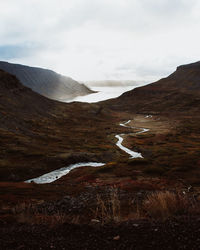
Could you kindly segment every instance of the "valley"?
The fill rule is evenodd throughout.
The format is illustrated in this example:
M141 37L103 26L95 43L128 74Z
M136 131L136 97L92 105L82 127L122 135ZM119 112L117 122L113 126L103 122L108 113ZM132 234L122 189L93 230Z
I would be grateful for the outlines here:
M58 169L49 173L47 173L39 177L25 181L26 183L30 183L33 182L38 184L49 183L50 183L57 180L58 179L67 174L72 170L76 168L85 167L100 167L105 165L105 163L91 162L79 162L81 163L76 163L60 169ZM114 137L118 139L118 140L116 144L119 148L131 156L130 158L142 158L142 156L141 154L130 150L122 145L124 139L123 138L124 134L121 134ZM130 120L127 122L119 124L124 127L131 128L135 128L136 130L139 128L133 127L128 127L130 126L126 125L132 121ZM144 133L148 131L148 129L143 129L141 127L139 132L135 132L137 133L135 134Z
M0 250L192 250L200 250L200 56L199 52L200 36L200 0L158 1L142 0L117 0L101 1L97 0L71 1L8 0L1 1L0 16L0 186Z
M120 224L126 232L135 225L152 236L156 219L156 229L163 233L163 226L169 232L174 224L187 231L187 225L196 228L199 224L194 220L199 217L200 193L200 170L199 166L200 132L200 122L197 81L199 74L199 67L192 65L180 68L167 78L159 82L132 90L117 98L95 103L63 103L45 98L22 85L17 78L0 70L0 122L0 213L1 235L12 234L13 238L9 246L18 241L20 248L19 231L31 230L30 236L40 240L42 247L46 244L39 236L43 226L47 227L50 234L57 228L61 230L67 226L73 230L88 232L92 235L90 240L94 237L90 229L108 228L107 246L115 247L112 238L117 236L124 237L120 229ZM30 180L52 172L51 182L46 181L50 177L46 176L43 184L36 184ZM187 83L180 87L179 83L182 79L182 73L190 83L187 90ZM138 245L138 238L136 243L129 237L126 244ZM95 166L80 166L79 163L91 163ZM66 171L66 175L56 172L60 169ZM54 240L55 246L60 247L59 243ZM162 207L162 202L167 205ZM102 164L99 168L97 163ZM188 221L183 219L187 217Z

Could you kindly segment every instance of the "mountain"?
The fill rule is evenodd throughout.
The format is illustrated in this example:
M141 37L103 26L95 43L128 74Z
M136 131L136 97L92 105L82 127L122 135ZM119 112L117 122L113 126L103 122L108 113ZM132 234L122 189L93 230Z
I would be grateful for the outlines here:
M108 130L113 122L108 112L104 114L101 108L98 104L76 103L65 103L49 99L33 91L29 88L25 86L14 76L4 71L0 70L0 159L0 180L25 180L77 162L101 161L101 158L111 157L109 152L105 150L105 145L109 144L111 140L107 136Z
M5 71L16 76L20 81L24 85L30 88L34 91L49 98L62 101L63 100L68 100L81 95L85 95L89 94L93 92L83 84L81 84L69 77L64 76L57 73L51 70L27 66L18 64L14 64L2 61L0 61L0 69Z
M5 129L11 132L23 131L25 134L28 128L29 130L34 123L29 121L31 120L37 121L35 120L41 121L52 116L52 114L59 102L54 101L47 98L33 91L20 83L20 82L15 76L1 70L0 71L0 118L1 122L0 125L0 129Z
M112 109L132 111L141 113L164 112L177 112L182 113L190 111L191 112L199 112L200 104L200 62L184 65L177 67L176 71L167 77L148 85L134 89L121 95L121 96L115 99L103 103L107 105Z
M68 131L68 126L71 130L75 126L74 122L81 126L80 120L84 121L84 124L86 127L88 122L90 127L90 119L93 119L93 122L98 119L97 114L99 113L100 107L98 104L91 105L86 103L65 103L50 99L43 96L33 91L29 88L25 86L19 81L17 77L6 72L0 69L0 130L3 129L10 132L27 134L35 134L33 127L37 129L39 134L42 129L46 130L45 134L52 127L55 134L56 129L60 133L66 135Z

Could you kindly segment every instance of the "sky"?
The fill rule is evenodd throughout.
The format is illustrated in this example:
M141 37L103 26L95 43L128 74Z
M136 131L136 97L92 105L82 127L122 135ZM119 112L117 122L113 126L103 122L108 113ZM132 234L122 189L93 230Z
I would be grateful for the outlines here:
M0 60L47 68L81 81L92 80L131 80L151 82L166 76L173 72L178 65L190 63L200 60L200 0L194 0L27 0L1 0L0 15Z

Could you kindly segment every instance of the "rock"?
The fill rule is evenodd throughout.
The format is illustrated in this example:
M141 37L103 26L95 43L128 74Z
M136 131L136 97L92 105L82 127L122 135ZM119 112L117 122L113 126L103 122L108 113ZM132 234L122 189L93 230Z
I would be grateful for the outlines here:
M120 238L119 234L118 236L116 236L112 239L118 241Z
M96 224L100 223L100 221L96 219L92 219L91 222L91 223Z
M71 198L68 194L67 196L64 196L63 199L68 200L72 199Z

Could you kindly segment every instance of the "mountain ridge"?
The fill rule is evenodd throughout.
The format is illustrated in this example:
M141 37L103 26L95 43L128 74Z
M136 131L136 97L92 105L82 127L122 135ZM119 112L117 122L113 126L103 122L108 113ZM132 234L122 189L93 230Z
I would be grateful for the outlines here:
M159 80L153 83L140 87L134 89L130 91L124 93L119 97L115 99L104 102L104 105L108 106L112 109L120 110L124 109L128 111L139 112L145 113L146 112L180 112L182 113L188 111L194 112L198 112L200 105L200 62L184 65L177 67L176 71L171 74L167 77Z
M62 101L71 99L77 96L93 93L94 92L83 84L81 84L71 78L57 73L52 70L18 64L14 64L2 61L0 61L0 69L5 71L16 76L20 81L24 85L30 88L34 91L51 99Z

